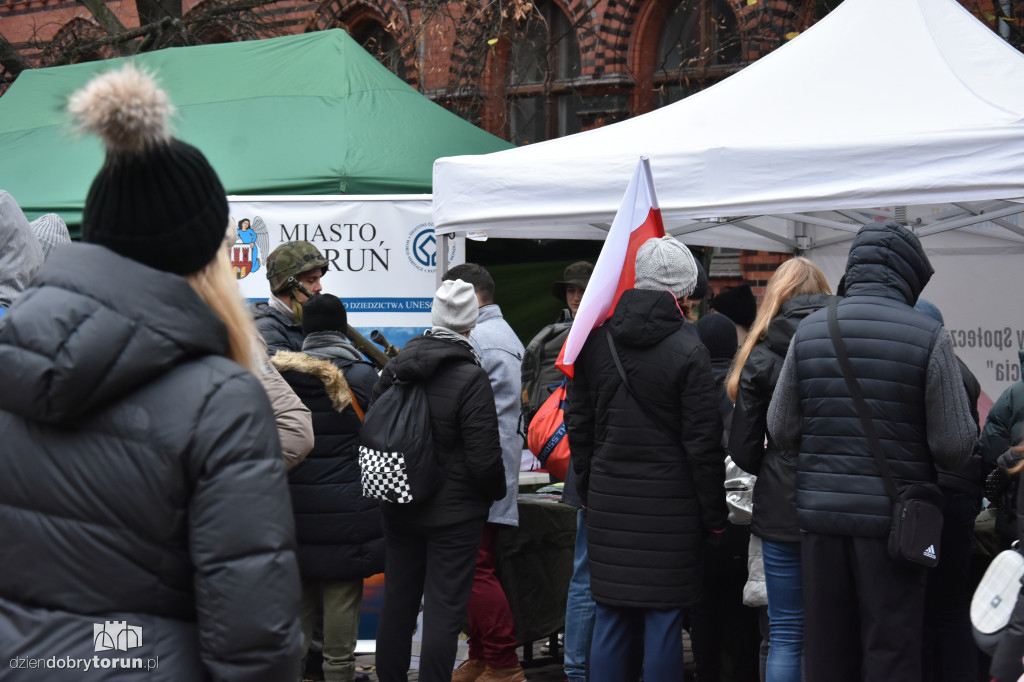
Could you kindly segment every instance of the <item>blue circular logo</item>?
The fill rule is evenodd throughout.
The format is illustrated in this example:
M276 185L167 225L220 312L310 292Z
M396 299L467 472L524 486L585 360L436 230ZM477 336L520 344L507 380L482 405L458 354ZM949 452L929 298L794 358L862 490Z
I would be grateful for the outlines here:
M432 223L427 222L416 226L409 235L406 244L406 255L413 266L422 271L435 271L437 266L437 240ZM449 248L449 262L455 259L456 247L453 239Z

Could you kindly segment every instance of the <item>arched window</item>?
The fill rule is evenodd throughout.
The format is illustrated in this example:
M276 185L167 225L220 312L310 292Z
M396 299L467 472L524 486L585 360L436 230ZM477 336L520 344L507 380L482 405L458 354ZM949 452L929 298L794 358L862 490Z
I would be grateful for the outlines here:
M654 70L654 86L658 93L658 106L674 102L706 87L737 71L741 66L741 43L736 15L727 0L682 0L674 5L669 5L661 24L663 28L658 45L658 57Z
M580 51L574 28L566 15L551 2L542 2L526 21L518 38L512 43L507 74L506 102L510 141L518 145L550 139L581 131L579 112L581 102L573 87L581 72Z
M382 64L403 80L407 80L407 69L396 39L388 32L382 24L375 20L367 18L345 28L356 41Z

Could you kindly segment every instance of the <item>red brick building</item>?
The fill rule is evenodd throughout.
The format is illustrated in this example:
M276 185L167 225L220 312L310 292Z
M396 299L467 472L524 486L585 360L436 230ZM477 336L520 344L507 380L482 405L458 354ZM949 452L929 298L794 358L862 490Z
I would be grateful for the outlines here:
M258 26L240 26L227 20L206 22L197 33L203 42L217 42L343 27L393 71L423 93L498 136L521 145L620 121L675 101L719 81L801 33L841 0L461 0L281 0L257 8ZM68 49L82 38L106 34L90 11L79 0L0 0L0 34L36 66L117 56L116 48L107 44L78 54ZM758 291L784 256L725 251L714 260L715 289L745 280ZM128 30L140 26L135 0L108 0L107 5ZM207 10L232 0L179 0L185 24ZM997 30L994 0L960 0L972 12ZM10 80L10 74L0 70L0 89ZM1010 13L1024 11L1015 0Z

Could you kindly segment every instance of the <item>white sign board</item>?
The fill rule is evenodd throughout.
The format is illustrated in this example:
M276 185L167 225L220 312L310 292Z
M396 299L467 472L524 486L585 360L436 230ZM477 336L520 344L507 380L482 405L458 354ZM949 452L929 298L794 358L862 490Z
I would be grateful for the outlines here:
M243 296L251 300L265 300L270 294L266 274L266 258L278 245L290 241L309 240L330 262L322 281L323 292L337 295L346 305L350 325L369 339L371 330L380 330L394 346L399 346L430 327L430 311L438 262L429 195L384 196L229 196L229 212L239 236L229 251ZM465 261L465 239L449 240L448 266Z

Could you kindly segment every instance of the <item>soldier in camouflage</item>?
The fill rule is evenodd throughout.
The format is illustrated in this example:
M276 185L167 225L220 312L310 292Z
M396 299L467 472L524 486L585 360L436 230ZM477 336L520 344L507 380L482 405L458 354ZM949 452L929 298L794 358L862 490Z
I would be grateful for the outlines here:
M256 326L266 342L271 355L281 350L301 351L303 340L301 327L302 303L322 290L320 279L327 271L328 261L313 244L307 241L294 241L281 244L266 259L266 272L271 291L271 295L267 302L259 301L250 306Z

